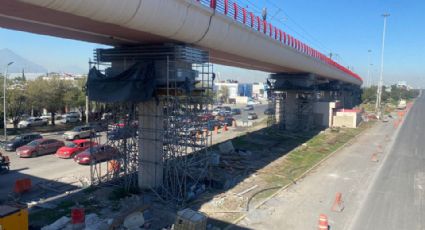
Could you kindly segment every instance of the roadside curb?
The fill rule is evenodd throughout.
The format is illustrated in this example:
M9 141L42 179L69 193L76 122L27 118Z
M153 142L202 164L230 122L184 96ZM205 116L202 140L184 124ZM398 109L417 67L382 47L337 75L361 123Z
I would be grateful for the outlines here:
M292 185L304 177L323 163L342 149L346 147L350 144L360 136L364 134L366 130L375 126L375 123L374 125L362 131L354 136L348 141L342 145L332 152L327 156L318 162L309 169L293 180L293 182L286 185L279 189L278 190L255 206L252 210L256 210L262 206L267 202L283 191L287 189ZM242 216L238 218L226 227L225 226L224 230L229 230L245 218L249 212L245 212Z

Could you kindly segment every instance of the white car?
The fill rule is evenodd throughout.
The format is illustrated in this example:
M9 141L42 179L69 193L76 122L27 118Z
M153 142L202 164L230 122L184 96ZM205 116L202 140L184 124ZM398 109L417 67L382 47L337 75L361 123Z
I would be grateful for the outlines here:
M78 126L76 127L70 131L65 132L63 136L65 140L74 140L78 139L87 138L91 137L95 135L95 131L92 127L88 126Z
M70 112L72 113L68 113L64 115L64 118L60 121L63 123L75 123L80 121L80 117L79 113L75 112Z
M256 113L252 112L251 111L248 115L248 120L253 120L258 119L258 115Z
M18 127L20 128L24 128L36 126L43 126L48 124L48 121L41 119L43 118L35 117L31 117L33 118L29 118L26 120L21 121L18 123Z
M220 114L221 113L221 109L214 109L212 113L212 115L216 116Z
M262 104L258 101L251 101L253 100L249 101L248 100L247 105L253 105Z

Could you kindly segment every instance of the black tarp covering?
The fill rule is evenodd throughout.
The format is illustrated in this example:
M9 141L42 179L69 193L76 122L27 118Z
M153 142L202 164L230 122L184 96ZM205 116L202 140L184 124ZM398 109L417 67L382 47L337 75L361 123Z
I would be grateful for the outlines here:
M89 71L87 85L89 100L108 103L119 102L135 102L133 103L148 101L154 97L154 91L156 87L154 62L144 62L142 63L137 63L130 67L130 68L119 74L114 76L107 76L103 74L97 69L94 67Z

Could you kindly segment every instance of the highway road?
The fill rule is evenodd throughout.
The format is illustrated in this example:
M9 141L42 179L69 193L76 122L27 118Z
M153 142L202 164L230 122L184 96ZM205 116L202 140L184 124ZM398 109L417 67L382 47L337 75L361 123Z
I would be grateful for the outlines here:
M358 230L389 230L393 229L420 230L425 230L425 121L425 96L420 96L412 108L399 132L398 136L395 140L394 144L377 175L367 194L367 196L355 219L353 229Z

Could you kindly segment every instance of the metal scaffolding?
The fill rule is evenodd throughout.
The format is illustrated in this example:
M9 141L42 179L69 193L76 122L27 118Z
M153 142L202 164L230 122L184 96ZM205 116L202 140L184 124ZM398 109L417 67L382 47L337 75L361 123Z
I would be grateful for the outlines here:
M155 99L160 115L153 115L147 112L141 111L141 107L134 104L124 103L107 104L108 110L111 114L108 124L107 138L94 137L93 141L116 148L120 154L113 159L106 162L91 162L91 180L93 185L106 184L115 184L129 189L138 185L138 170L146 165L152 164L161 165L162 183L158 188L150 188L165 200L174 201L183 204L205 189L210 159L208 148L212 143L211 132L207 124L207 113L212 103L213 77L213 66L209 61L207 52L190 47L168 44L159 46L146 46L135 48L120 48L105 50L97 50L95 54L96 66L100 67L105 63L113 68L105 68L105 73L115 73L123 70L136 61L154 60L156 64L156 76L159 83L155 91ZM155 141L159 143L151 151L162 155L161 162L150 162L141 156L142 146L147 141ZM153 119L161 121L154 125L146 126L141 122L151 120L149 116L158 116ZM125 130L119 138L109 135L117 130Z
M315 100L315 91L308 91L306 92L298 93L296 102L297 104L296 116L297 118L297 125L296 130L302 131L306 131L310 130L314 128L313 104Z

